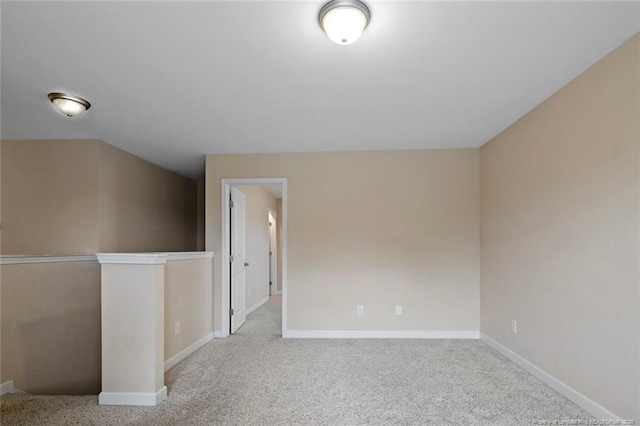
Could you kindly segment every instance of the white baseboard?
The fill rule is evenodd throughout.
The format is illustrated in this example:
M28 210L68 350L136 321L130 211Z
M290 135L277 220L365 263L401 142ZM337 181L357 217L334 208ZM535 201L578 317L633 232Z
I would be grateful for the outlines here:
M165 399L167 398L167 389L164 385L157 393L136 393L114 392L101 392L99 395L99 405L119 405L142 406L153 406L157 405Z
M352 330L286 330L283 335L284 338L386 338L430 339L479 339L479 331L453 330L434 331L428 330Z
M222 338L229 337L229 332L225 332L221 330L215 330L214 333L214 337L217 338Z
M167 371L168 370L190 355L210 341L214 338L214 331L206 335L202 338L197 341L164 362L164 370Z
M4 395L10 393L14 393L14 384L13 380L10 380L1 384L0 385L0 395Z
M249 308L246 309L245 315L247 315L247 316L257 309L269 300L269 296L266 297L255 304Z
M560 394L573 402L597 418L604 420L621 420L623 419L597 403L538 367L500 343L483 333L480 333L480 339L487 344L514 362Z

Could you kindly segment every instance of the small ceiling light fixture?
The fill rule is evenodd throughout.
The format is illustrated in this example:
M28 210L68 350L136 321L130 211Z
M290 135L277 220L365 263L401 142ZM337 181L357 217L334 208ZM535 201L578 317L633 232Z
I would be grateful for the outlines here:
M368 24L370 20L370 12L366 4L359 0L332 0L325 4L321 9L319 15L319 21L320 25L330 39L337 44L342 45L347 45L356 41Z
M48 94L48 97L55 107L61 112L69 117L80 116L90 108L91 104L84 99L77 96L65 93L54 92Z

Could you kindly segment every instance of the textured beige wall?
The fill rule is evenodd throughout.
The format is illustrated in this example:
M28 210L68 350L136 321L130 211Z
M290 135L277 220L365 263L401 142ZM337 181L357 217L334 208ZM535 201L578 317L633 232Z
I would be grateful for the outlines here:
M250 265L246 270L247 298L246 307L251 308L259 302L269 296L269 264L268 247L269 243L268 232L268 209L276 209L276 199L260 187L253 185L238 185L237 188L246 195L246 260Z
M165 361L213 331L213 284L212 280L213 268L213 259L191 259L189 260L169 260L165 267L165 303L164 328L165 332L164 345L164 355ZM180 334L175 334L175 321L180 321Z
M197 184L197 207L196 205L197 212L196 214L197 218L197 222L196 251L205 251L205 185L204 181L198 181Z
M105 143L100 143L100 252L194 251L197 246L197 186L195 182L139 158Z
M482 331L521 356L623 418L638 418L638 324L639 146L640 136L639 37L635 36L533 110L481 149L481 297ZM510 333L510 319L518 320L518 335Z
M191 251L197 248L197 188L195 182L145 161L137 157L97 140L5 140L1 142L4 153L0 169L2 185L1 191L4 236L0 250L5 255L25 255L48 254L54 255L93 254L97 252L150 251Z
M24 254L90 254L96 252L99 237L98 226L99 217L98 182L99 140L2 140L1 144L3 152L0 173L2 177L2 224L3 234L1 251L3 255Z
M2 254L35 255L93 254L99 251L180 251L195 250L197 241L196 183L96 140L6 140L1 142L0 194L2 205ZM96 261L93 269L81 268L76 264L4 265L1 272L2 358L2 381L14 380L16 387L34 393L97 393L100 388L100 270Z
M220 252L220 182L222 178L288 177L288 325L290 330L479 330L479 153L477 149L463 150L432 150L243 155L208 155L206 163L206 222L207 250ZM215 272L215 297L219 302L221 285L220 272ZM395 304L405 305L404 316L394 316ZM356 304L365 305L365 316L355 316ZM220 258L216 258L216 271L220 271ZM216 315L216 330L221 328Z
M1 296L1 324L2 346L1 383L12 379L16 388L35 394L97 394L100 390L101 341L100 326L100 266L97 261L2 265L0 271L2 279Z

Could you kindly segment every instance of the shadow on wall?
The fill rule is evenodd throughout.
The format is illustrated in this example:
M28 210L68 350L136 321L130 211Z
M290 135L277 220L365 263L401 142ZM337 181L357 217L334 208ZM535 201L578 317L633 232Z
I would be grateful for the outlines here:
M24 339L22 343L26 360L22 366L24 377L21 383L29 393L46 395L55 394L81 395L86 394L99 394L101 387L101 360L100 309L87 309L82 311L70 312L53 317L41 318L23 325L19 330ZM83 337L81 350L69 351L77 345L79 335Z
M84 261L52 262L1 265L2 282L1 291L2 315L1 320L2 336L1 382L13 380L16 388L32 394L97 394L101 387L101 347L100 266L96 260Z

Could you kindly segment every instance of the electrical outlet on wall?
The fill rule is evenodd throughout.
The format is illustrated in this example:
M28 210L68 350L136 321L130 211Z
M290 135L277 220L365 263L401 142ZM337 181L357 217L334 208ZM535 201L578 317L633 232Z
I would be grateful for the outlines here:
M511 321L511 330L513 334L517 334L518 333L517 328L517 320L513 319Z
M357 305L356 308L356 315L360 315L358 316L364 315L364 309L363 305Z
M397 316L401 316L402 314L403 309L402 305L396 305L395 310L395 315Z
M174 331L176 335L181 333L181 324L179 320L174 323Z

